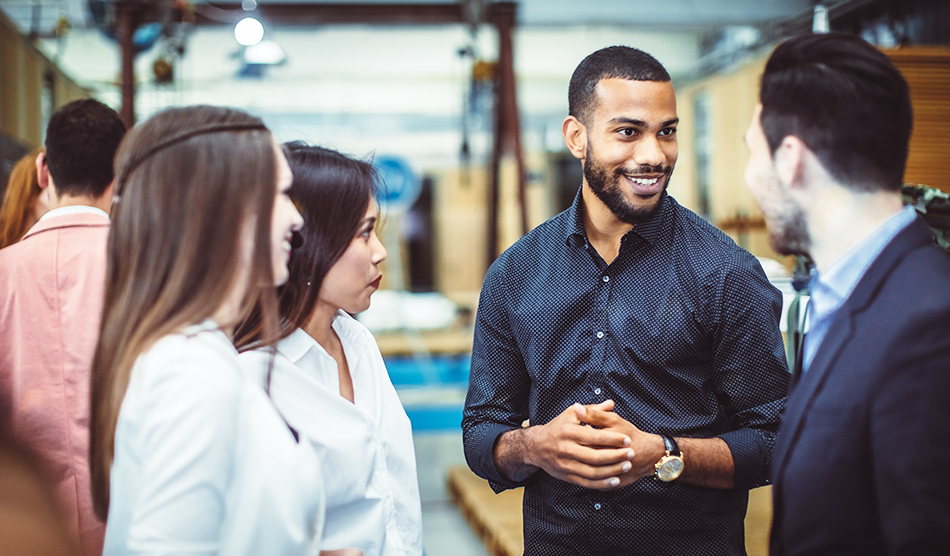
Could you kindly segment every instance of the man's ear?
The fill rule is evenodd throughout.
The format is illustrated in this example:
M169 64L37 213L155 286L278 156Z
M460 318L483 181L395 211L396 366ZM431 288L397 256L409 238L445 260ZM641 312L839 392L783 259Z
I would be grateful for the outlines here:
M96 199L95 206L110 214L115 200L114 194L115 190L115 179L113 179L103 192L101 196Z
M562 133L566 146L574 157L582 161L586 158L587 144L587 129L578 119L573 116L568 116L564 121L562 125Z
M40 152L35 159L35 163L37 171L37 178L40 189L45 191L49 185L49 174L45 152Z
M780 182L791 188L799 188L804 186L804 168L805 152L809 149L797 136L789 135L784 138L775 152L774 157L776 171Z

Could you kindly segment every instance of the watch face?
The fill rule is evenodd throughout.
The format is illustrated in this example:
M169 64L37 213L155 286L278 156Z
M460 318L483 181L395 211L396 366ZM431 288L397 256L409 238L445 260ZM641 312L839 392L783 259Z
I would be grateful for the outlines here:
M679 477L683 470L683 462L682 458L673 456L665 456L657 467L656 474L657 478L665 482L672 481Z

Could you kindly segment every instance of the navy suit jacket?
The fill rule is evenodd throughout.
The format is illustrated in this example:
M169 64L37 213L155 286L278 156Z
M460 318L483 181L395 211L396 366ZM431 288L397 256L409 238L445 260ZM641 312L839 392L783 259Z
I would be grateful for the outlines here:
M912 554L950 555L950 256L935 245L927 227L918 219L898 234L871 265L836 315L808 370L793 386L772 458L774 516L771 545L772 556Z

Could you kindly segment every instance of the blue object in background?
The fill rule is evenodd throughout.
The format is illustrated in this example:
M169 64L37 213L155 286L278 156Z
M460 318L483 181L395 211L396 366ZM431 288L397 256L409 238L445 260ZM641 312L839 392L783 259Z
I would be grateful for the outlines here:
M412 205L418 197L421 191L421 181L412 169L406 160L400 157L387 155L377 155L373 161L373 165L376 170L383 185L383 195L381 201L392 208L406 209Z
M463 404L448 406L414 406L406 407L406 412L411 422L413 432L433 432L460 431L463 412Z
M393 384L401 394L406 412L411 421L413 432L426 432L459 431L462 418L464 395L467 389L470 370L470 354L454 356L436 356L421 360L414 357L385 357L385 363Z
M470 354L455 356L433 356L427 361L421 361L414 357L386 357L384 361L392 382L397 388L401 386L420 386L424 385L441 386L467 386L470 372Z

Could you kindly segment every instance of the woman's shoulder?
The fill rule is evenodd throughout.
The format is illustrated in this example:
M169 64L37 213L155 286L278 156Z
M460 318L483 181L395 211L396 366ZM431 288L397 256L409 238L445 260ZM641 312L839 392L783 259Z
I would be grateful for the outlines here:
M138 357L133 372L133 381L142 382L153 386L157 383L187 381L195 390L204 387L221 389L230 384L237 388L242 381L237 358L237 352L226 335L218 329L203 324L190 327L176 333L169 334L161 338Z

